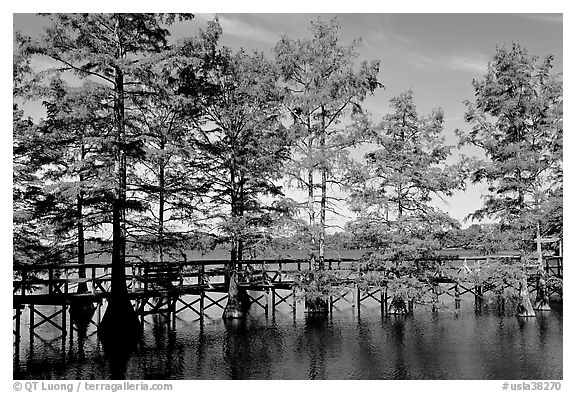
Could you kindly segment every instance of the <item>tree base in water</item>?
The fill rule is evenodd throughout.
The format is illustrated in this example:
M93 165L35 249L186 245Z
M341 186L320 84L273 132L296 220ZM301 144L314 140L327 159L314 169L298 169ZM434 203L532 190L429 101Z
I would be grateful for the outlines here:
M533 308L535 309L533 310L544 311L551 311L551 308L548 301L547 300L543 300L541 301L537 301L537 302Z
M238 319L245 318L247 311L246 301L247 295L245 289L239 288L237 280L237 276L236 272L231 273L230 282L227 303L224 310L222 318L225 319Z
M229 297L229 299L228 303L226 306L224 310L222 318L225 319L240 319L245 318L246 314L247 313L243 310L241 305L236 301L231 301Z
M529 299L528 296L523 296L525 297L521 297L520 302L518 305L517 310L517 316L524 317L535 317L536 315Z
M323 315L327 315L329 310L328 305L328 300L318 297L311 299L305 298L305 313L308 314Z
M129 298L111 298L101 322L98 327L98 335L105 346L109 343L117 343L121 345L125 345L138 342L141 336L143 328L137 314L133 308Z
M408 313L408 309L405 301L402 297L398 296L394 296L391 302L388 313L390 314L399 315L407 315Z
M534 309L541 311L550 311L551 309L549 303L549 296L546 277L542 273L538 278L536 290L536 299Z
M96 309L96 307L92 301L81 300L76 299L71 302L69 313L70 311L71 320L78 326L85 326L89 324Z
M521 280L520 295L520 301L517 308L517 316L522 317L535 317L536 315L533 308L529 298L529 295L527 283L527 279L525 277Z

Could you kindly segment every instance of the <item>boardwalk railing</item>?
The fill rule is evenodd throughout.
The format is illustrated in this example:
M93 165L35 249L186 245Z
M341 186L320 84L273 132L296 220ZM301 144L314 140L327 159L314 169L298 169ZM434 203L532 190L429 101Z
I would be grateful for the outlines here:
M80 264L14 265L13 293L15 302L20 303L32 295L57 298L66 302L68 295L75 294L80 283L85 283L90 294L105 297L110 292L111 276L111 265L107 263L88 263ZM173 291L214 290L222 289L229 260L196 260L195 261L158 263L154 262L126 262L126 285L131 294ZM243 267L239 272L240 286L254 286L277 285L288 288L298 272L311 269L310 260L278 259L274 260L249 260L237 261ZM438 269L474 270L491 263L491 261L516 259L516 256L494 256L490 257L458 257L419 261L437 264ZM355 277L349 273L357 270L359 259L332 259L324 261L329 270L340 271L343 279ZM561 278L563 274L562 257L546 257L544 267L548 274ZM528 271L535 272L536 265L528 265ZM85 272L85 278L78 277L81 270Z

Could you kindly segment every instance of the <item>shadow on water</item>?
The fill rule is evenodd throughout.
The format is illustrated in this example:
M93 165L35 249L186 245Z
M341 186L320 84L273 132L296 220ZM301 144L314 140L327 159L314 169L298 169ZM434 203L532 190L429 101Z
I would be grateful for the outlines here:
M228 366L229 379L242 379L244 372L244 362L248 360L249 356L248 349L248 345L246 335L247 333L246 320L242 318L243 319L224 319L223 321L226 332L223 343L223 354Z
M389 347L393 353L394 372L393 377L395 379L407 379L411 377L407 367L405 356L406 352L405 333L406 324L413 318L409 315L390 315L390 336L392 343Z
M126 379L127 364L138 343L137 339L132 339L128 340L124 337L119 337L109 336L101 339L104 355L109 364L110 375L109 379L117 380L120 379Z
M225 332L222 343L223 353L223 359L225 363L227 372L227 378L234 379L268 379L273 377L274 372L273 368L278 365L278 360L282 355L285 346L283 332L278 330L273 320L266 318L253 318L249 316L245 319L223 320Z
M311 313L305 315L304 323L304 327L297 340L296 351L296 355L309 360L308 373L308 379L314 380L327 378L327 359L328 353L333 351L334 343L338 338L332 328L331 316L320 314Z

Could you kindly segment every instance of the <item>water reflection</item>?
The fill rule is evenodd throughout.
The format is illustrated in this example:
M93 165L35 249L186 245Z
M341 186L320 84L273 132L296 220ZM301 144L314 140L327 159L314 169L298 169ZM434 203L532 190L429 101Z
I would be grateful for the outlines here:
M536 318L518 318L512 313L498 315L498 310L483 308L481 315L463 304L459 312L445 311L435 314L423 311L409 316L381 315L379 308L363 308L361 313L347 308L325 318L306 317L302 314L276 312L268 316L255 312L243 321L224 321L217 315L199 320L192 315L153 315L144 317L144 335L131 352L124 346L102 346L93 323L83 326L76 325L72 333L64 339L46 325L32 341L25 333L14 356L14 379L214 379L562 379L562 308L538 314Z

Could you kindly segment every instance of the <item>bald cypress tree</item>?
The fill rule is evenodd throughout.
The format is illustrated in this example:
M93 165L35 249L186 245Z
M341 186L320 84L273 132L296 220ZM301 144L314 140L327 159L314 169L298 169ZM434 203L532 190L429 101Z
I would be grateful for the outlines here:
M184 69L180 79L189 82L190 86L182 88L191 95L198 95L199 89L193 89L198 73L204 73L208 85L197 97L204 123L198 126L199 136L194 143L204 167L199 169L210 186L207 198L212 213L211 217L221 238L230 246L230 262L227 267L227 282L229 286L229 298L224 314L224 318L236 318L244 316L240 292L237 286L239 264L255 242L262 230L272 224L273 212L279 208L274 202L283 196L282 189L273 182L281 176L282 167L289 156L289 136L280 119L280 97L277 87L278 74L274 65L261 53L249 54L243 51L233 53L227 48L215 48L213 54L202 60L205 70Z
M466 121L472 126L470 132L460 132L461 144L471 144L482 149L487 158L471 162L471 174L473 182L487 182L489 191L484 197L484 206L473 214L474 218L490 218L498 220L501 226L515 236L517 247L530 256L536 244L535 255L540 273L540 279L544 277L542 249L542 237L562 234L562 207L563 183L562 157L563 115L562 76L554 72L552 55L541 59L528 53L527 49L515 43L510 47L497 47L483 80L473 81L475 98L467 103ZM545 280L541 281L537 297L537 308L549 310ZM523 311L524 315L534 314L529 308ZM523 294L527 298L527 290Z
M87 78L106 87L109 95L109 108L112 115L114 131L112 136L113 154L113 171L110 178L112 198L111 208L112 214L112 278L111 295L106 313L99 328L99 332L107 336L133 338L133 332L140 329L139 322L127 296L125 275L127 187L127 161L140 153L138 144L131 140L128 104L132 96L146 93L142 88L139 74L160 58L168 47L169 32L165 27L173 22L177 18L191 18L191 15L153 14L54 14L46 16L52 21L40 39L26 42L28 51L33 54L46 56L57 62L59 71L64 72L69 71L81 78Z
M310 37L296 40L284 36L274 49L275 57L281 73L283 87L285 92L283 104L293 122L291 128L295 142L292 162L287 171L290 178L307 193L306 211L308 215L310 231L310 255L314 263L314 268L320 270L324 269L326 226L326 214L330 210L332 196L328 192L329 185L337 185L339 164L346 153L346 148L354 145L357 141L342 124L345 119L363 114L361 104L368 94L373 93L381 85L377 80L379 69L379 61L365 61L358 63L357 42L347 45L342 45L339 36L340 24L334 19L328 22L320 20L310 23Z
M349 229L354 235L357 242L374 250L364 261L362 269L369 272L367 279L375 281L371 284L383 285L387 282L390 287L395 287L396 296L392 304L398 312L406 312L405 301L424 297L429 290L417 279L426 277L426 268L417 263L417 259L434 258L436 251L442 248L444 235L457 226L457 222L446 213L434 206L432 202L434 197L443 198L464 187L464 172L446 163L450 150L442 136L444 116L440 108L425 116L418 115L414 101L413 92L409 90L390 100L391 113L385 116L379 125L372 128L368 139L373 147L364 156L365 161L350 171L350 185L352 189L350 200L351 209L357 213L357 218L349 224Z

